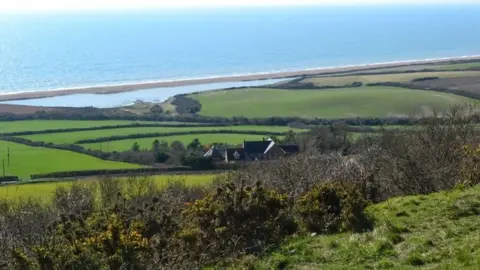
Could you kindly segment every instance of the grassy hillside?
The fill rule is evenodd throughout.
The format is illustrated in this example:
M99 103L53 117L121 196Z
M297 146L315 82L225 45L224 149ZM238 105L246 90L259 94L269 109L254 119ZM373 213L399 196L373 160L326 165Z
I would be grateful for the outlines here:
M15 201L27 199L39 199L45 202L49 202L57 187L70 187L75 181L61 181L59 182L33 183L27 184L14 185L0 186L0 198ZM161 175L153 176L153 179L158 187L163 187L171 180L182 180L187 186L202 185L210 183L216 175L208 174L199 174L197 175ZM99 180L96 178L80 180L83 183L93 183ZM126 181L126 178L122 178L122 181Z
M61 171L92 170L105 169L137 168L141 166L131 164L101 160L89 156L67 151L53 149L32 147L3 141L0 141L0 159L5 160L5 165L6 175L15 175L24 178L29 178L31 174L40 174ZM8 165L7 156L8 147L10 150L10 165Z
M26 120L22 121L12 121L0 122L0 133L5 133L25 131L36 131L54 129L79 128L85 128L101 126L105 126L126 125L136 123L147 123L152 124L156 123L167 124L180 124L175 122L156 122L134 121L115 121L111 120L99 121L75 120Z
M402 269L480 269L480 201L480 185L472 189L444 192L427 196L415 196L394 198L380 204L371 206L368 210L375 216L377 225L373 232L361 234L342 234L327 236L317 236L293 238L281 247L281 249L259 262L255 262L255 269Z
M410 73L389 74L381 75L358 75L348 76L326 77L316 77L304 80L304 82L311 82L317 85L330 85L328 86L340 85L340 86L354 83L355 82L361 82L365 84L369 83L388 82L401 82L405 83L417 78L433 77L446 78L460 77L473 76L480 76L480 71L462 71L460 72L432 72Z
M263 136L259 135L239 134L200 134L194 135L169 136L156 138L155 137L151 138L133 139L115 141L100 143L82 144L83 147L92 149L101 150L106 152L119 151L123 151L131 149L131 146L136 142L140 145L141 149L151 149L153 141L157 140L162 141L167 141L169 144L174 141L180 141L186 146L196 138L204 145L208 144L217 143L226 143L234 145L241 144L245 140L262 140Z
M280 116L317 117L326 118L406 116L416 114L429 113L432 109L445 110L455 104L472 100L451 94L429 91L412 90L400 88L386 87L363 87L361 88L354 88L323 90L284 90L257 88L236 90L218 91L212 91L190 96L203 104L200 114L210 116L236 116L257 117Z
M388 72L393 72L416 71L420 71L428 69L428 70L443 71L455 71L467 69L480 67L480 62L473 62L469 63L445 64L436 64L414 65L400 67L382 68L369 70L350 72L345 74L371 73Z
M131 128L112 129L89 131L82 131L63 133L44 134L21 136L21 137L36 141L53 142L59 144L65 143L70 144L80 140L93 138L106 137L120 135L151 133L157 133L179 132L184 131L186 132L198 130L239 130L246 131L285 132L291 129L288 127L260 126L229 126L227 127L165 127Z

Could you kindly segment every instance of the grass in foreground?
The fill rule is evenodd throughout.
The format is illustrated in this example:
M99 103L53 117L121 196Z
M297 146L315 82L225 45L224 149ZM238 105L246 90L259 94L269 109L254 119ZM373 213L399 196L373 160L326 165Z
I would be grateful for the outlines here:
M291 129L289 127L271 126L255 126L237 126L215 127L186 127L178 128L180 127L138 128L130 128L112 129L89 131L82 131L63 133L42 134L23 136L21 137L35 141L53 142L59 144L71 144L80 140L121 135L125 135L149 133L186 132L204 130L232 130L276 132L286 132Z
M377 220L376 229L372 232L361 234L342 234L326 236L300 237L291 239L277 251L260 261L253 262L255 269L318 269L419 269L480 269L480 185L472 189L443 192L426 196L414 196L394 198L380 204L369 207L368 211L374 215Z
M68 151L28 146L4 141L0 141L0 162L4 159L6 175L13 175L18 176L24 179L29 179L31 174L39 174L62 171L93 170L106 169L138 168L142 166L132 164L102 160L90 156ZM8 163L7 152L10 148L10 166Z
M340 86L354 83L355 82L361 82L365 84L369 83L388 82L394 82L407 83L414 79L421 78L429 77L450 78L457 77L478 76L480 75L480 71L463 71L455 72L431 72L409 73L390 74L378 75L358 75L348 76L326 77L316 77L304 80L307 82L311 82L317 85L322 86L326 85L333 86Z
M322 90L283 90L258 88L221 91L213 91L189 96L201 102L202 106L200 114L210 116L222 116L231 117L235 116L256 117L282 116L286 117L325 118L377 117L404 116L428 114L434 109L441 111L445 111L455 104L471 101L473 100L451 94L429 91L423 91L389 87L363 87L359 88Z
M58 182L31 183L16 185L10 185L0 186L0 199L3 199L16 201L28 199L38 199L44 202L49 202L53 195L57 187L70 187L75 181L60 181ZM208 174L200 174L196 175L163 175L151 176L159 188L167 185L169 181L175 180L176 181L184 181L187 186L192 186L205 185L210 183L216 175ZM87 178L89 179L78 180L79 183L90 183L100 181L98 178ZM123 182L128 178L121 178Z
M132 146L136 141L139 144L141 149L151 149L152 147L153 141L157 140L162 141L166 141L170 144L174 141L180 141L185 147L196 138L204 145L215 143L227 143L233 145L237 145L242 144L244 140L262 140L265 136L258 135L238 134L194 134L192 135L170 136L155 138L132 139L98 143L82 144L83 147L90 149L100 150L105 152L122 151L130 150Z

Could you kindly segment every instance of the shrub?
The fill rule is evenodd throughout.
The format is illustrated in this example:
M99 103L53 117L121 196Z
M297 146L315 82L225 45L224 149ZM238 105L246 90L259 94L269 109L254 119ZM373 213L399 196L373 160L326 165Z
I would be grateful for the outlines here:
M475 185L480 184L480 145L475 148L468 145L464 147L464 160L463 165L461 171L461 179L463 185Z
M193 260L212 262L226 256L245 253L250 254L259 254L267 249L272 245L279 243L285 236L294 233L297 228L295 223L288 211L289 207L287 196L281 195L273 191L266 190L258 183L252 187L237 186L231 183L218 187L216 191L193 203L183 212L184 226L178 235L183 242L185 250L192 256Z
M372 228L372 220L365 212L367 202L359 191L352 185L343 185L338 182L327 182L316 186L311 191L307 193L298 200L295 205L295 211L298 221L304 229L311 232L324 233L333 233L347 231L363 231Z

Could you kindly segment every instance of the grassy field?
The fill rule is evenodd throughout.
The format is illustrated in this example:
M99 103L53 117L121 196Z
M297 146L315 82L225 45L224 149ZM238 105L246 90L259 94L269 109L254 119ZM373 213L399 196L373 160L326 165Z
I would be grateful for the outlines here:
M6 121L0 122L0 133L4 133L26 131L36 131L54 129L77 128L85 128L101 126L106 126L125 125L129 124L140 123L155 124L155 123L168 125L169 124L181 124L178 122L157 122L135 121L112 121L108 120L104 121L97 121L75 120L26 120L22 121ZM180 123L183 124L190 124L188 123Z
M399 67L385 68L373 69L371 70L357 71L346 73L345 74L354 74L363 73L361 74L368 73L391 72L415 71L420 71L428 69L428 70L443 71L456 71L464 69L480 67L480 62L473 62L471 63L445 64L427 65L415 65Z
M440 111L446 110L455 104L473 100L451 94L429 91L412 90L400 88L386 87L363 87L361 88L354 88L323 90L285 90L254 88L250 89L219 91L213 91L189 96L201 102L202 106L200 114L210 116L224 116L228 117L237 116L254 117L285 116L332 118L406 116L430 113L433 108Z
M196 138L204 145L215 143L226 143L234 145L241 144L245 140L262 140L263 136L259 135L237 134L199 134L195 135L191 135L171 136L155 138L131 139L100 143L82 144L83 147L92 149L101 150L106 152L119 151L123 151L131 149L134 142L138 143L142 149L151 149L153 141L157 139L160 141L167 141L169 144L174 141L180 141L186 146Z
M255 263L256 267L250 269L326 269L440 269L480 269L480 201L480 185L472 189L444 192L427 196L415 196L395 198L383 203L371 206L368 211L376 218L376 227L374 231L362 234L339 234L327 236L303 237L293 238L285 244L280 249L261 261Z
M411 73L390 74L380 75L357 75L349 76L327 77L318 77L310 78L303 81L306 82L311 82L315 84L320 86L324 85L333 86L340 86L354 83L355 82L361 82L365 84L369 83L388 82L400 82L407 83L411 81L412 79L429 77L450 78L457 77L476 76L480 76L480 71L462 71L458 72L433 72Z
M83 131L63 133L42 134L23 136L21 137L36 141L53 142L59 144L65 143L70 144L80 140L103 137L134 134L162 132L172 132L202 130L239 130L246 131L285 132L291 129L289 127L261 126L230 126L226 127L184 127L186 128L170 127L126 128L89 131Z
M141 166L131 164L101 160L89 156L67 151L53 149L32 147L3 141L0 141L0 159L5 160L5 167L6 175L14 175L25 179L29 178L31 174L39 174L62 171L90 170L103 169L137 168ZM10 150L10 166L8 163L7 155L8 147Z
M62 181L60 182L34 183L30 184L10 185L0 186L0 199L15 200L15 201L27 199L39 199L45 202L49 202L57 187L66 187L70 186L75 182L71 181ZM161 175L153 176L153 178L158 187L162 187L167 185L169 181L183 181L187 186L204 185L210 183L216 175L209 174L200 174L196 175ZM99 180L96 178L91 178L93 179L78 180L79 183L93 183ZM122 178L122 181L126 181L126 178Z

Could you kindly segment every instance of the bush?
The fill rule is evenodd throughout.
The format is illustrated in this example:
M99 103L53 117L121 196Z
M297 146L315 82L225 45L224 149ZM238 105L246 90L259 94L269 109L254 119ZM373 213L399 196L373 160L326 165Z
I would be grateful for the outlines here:
M332 233L348 231L358 232L367 230L372 228L372 220L365 212L367 202L359 191L352 185L343 185L338 182L327 182L317 186L303 196L296 202L295 211L299 224L307 231L319 233Z
M465 156L463 165L461 169L461 180L463 185L468 185L472 186L475 185L480 184L480 145L475 148L468 145L464 147L464 154Z
M287 235L294 233L297 228L295 223L288 211L289 207L287 197L265 189L258 183L252 187L237 186L230 183L219 187L216 191L190 205L183 213L184 227L178 235L184 243L185 252L189 253L193 260L208 262L212 262L231 255L244 253L255 254L260 254L273 245L277 244Z

